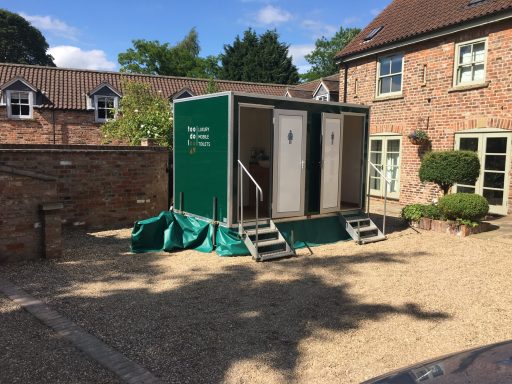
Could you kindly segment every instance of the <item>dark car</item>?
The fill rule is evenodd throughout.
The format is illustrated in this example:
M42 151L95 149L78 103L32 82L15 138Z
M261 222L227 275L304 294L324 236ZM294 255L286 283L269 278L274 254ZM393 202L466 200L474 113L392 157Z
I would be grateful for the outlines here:
M444 357L421 363L366 381L362 384L414 384L418 383L437 384L484 384L497 384L512 383L512 340L490 345L450 355Z

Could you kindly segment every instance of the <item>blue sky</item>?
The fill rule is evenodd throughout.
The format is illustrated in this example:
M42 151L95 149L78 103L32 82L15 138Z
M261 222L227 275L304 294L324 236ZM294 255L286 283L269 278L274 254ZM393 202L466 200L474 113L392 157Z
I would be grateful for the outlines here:
M251 27L260 33L268 29L277 29L282 41L290 45L290 52L301 73L308 69L303 57L314 47L315 40L322 36L331 37L341 27L363 27L392 0L325 1L257 0L201 1L197 0L179 1L149 0L100 1L92 0L83 1L31 0L0 0L0 7L20 14L41 30L50 45L50 50L58 66L93 69L118 70L117 54L131 47L131 40L141 38L174 44L182 39L192 27L196 27L199 34L202 56L223 52L223 45L232 43L236 35Z

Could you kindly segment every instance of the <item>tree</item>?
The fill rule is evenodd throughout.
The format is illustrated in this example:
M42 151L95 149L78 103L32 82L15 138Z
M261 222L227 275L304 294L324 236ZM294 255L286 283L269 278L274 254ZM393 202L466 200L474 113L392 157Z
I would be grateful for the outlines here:
M480 174L480 162L476 153L469 151L443 151L439 152L430 152L425 155L421 163L419 174L420 180L423 182L427 181L436 183L443 191L444 195L448 193L453 184L457 183L471 185L475 183Z
M172 116L171 107L169 101L156 92L152 90L149 84L130 81L123 82L124 95L120 102L120 107L116 120L109 121L102 126L102 131L105 141L116 139L129 142L132 145L139 145L142 138L150 138L155 139L161 145L171 147L172 138Z
M175 76L202 77L204 78L214 76L218 73L218 58L211 56L204 58L199 57L200 48L197 31L193 28L181 42L172 47L169 43L161 43L156 40L151 41L140 39L132 41L133 47L118 55L118 61L121 66L121 72L127 72Z
M220 78L228 80L286 84L294 84L298 82L299 78L297 69L293 63L288 51L289 45L279 41L279 36L275 30L269 30L259 36L251 28L244 32L243 39L237 36L232 45L224 45L224 52L220 55L222 66L220 72Z
M210 78L208 82L206 90L206 94L216 93L221 91L221 90L215 79L211 78Z
M348 44L354 37L360 33L360 29L356 28L346 28L340 27L340 29L331 39L327 39L324 37L317 39L315 43L315 49L309 54L304 57L308 63L312 65L311 69L306 73L301 75L301 79L305 81L309 81L334 74L339 71L339 69L335 61L336 54Z
M52 56L46 53L49 47L47 41L39 30L29 24L29 22L19 15L0 8L0 62L48 66L55 67Z

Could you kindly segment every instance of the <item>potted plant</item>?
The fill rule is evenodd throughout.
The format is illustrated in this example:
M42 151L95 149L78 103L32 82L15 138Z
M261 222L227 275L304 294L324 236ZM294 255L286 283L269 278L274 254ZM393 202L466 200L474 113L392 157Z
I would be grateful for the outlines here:
M412 144L417 145L422 145L427 143L431 141L428 135L425 131L420 129L416 129L411 132L408 136L409 139Z

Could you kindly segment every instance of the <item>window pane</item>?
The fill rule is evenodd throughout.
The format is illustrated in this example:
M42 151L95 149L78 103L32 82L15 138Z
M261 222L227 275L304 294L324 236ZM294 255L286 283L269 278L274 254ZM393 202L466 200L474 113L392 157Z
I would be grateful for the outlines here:
M506 153L507 142L507 138L487 138L486 149L486 153Z
M485 160L485 168L486 170L490 170L505 171L506 157L505 155L486 155Z
M390 166L388 163L388 167L386 173L386 177L391 180L391 179L395 179L395 181L398 177L398 166Z
M98 98L98 108L104 108L106 107L105 103L105 99L103 98L99 99L101 98Z
M106 105L109 108L114 108L114 99L112 98L107 98L105 99Z
M464 67L460 67L459 70L459 82L462 83L467 82L471 82L472 80L472 68L471 66L468 66Z
M380 178L371 178L370 183L370 188L374 190L380 190Z
M108 119L113 119L115 114L114 111L114 109L108 109L107 108L106 113Z
M474 65L474 71L473 80L476 81L483 81L485 78L484 64Z
M388 140L387 143L387 151L390 152L399 152L400 148L400 140L396 139L392 139L394 140Z
M12 93L11 96L11 103L15 104L19 104L20 100L19 97L19 93Z
M391 62L390 58L385 58L380 60L380 76L387 75L391 74L390 73L391 67Z
M459 63L462 64L466 64L471 63L471 45L468 45L460 47L459 56Z
M399 154L397 153L388 153L387 156L387 160L386 165L389 167L394 166L398 166L399 164Z
M403 56L399 55L400 56L396 56L392 57L391 69L391 73L401 73L402 71L402 64Z
M27 93L22 93L20 96L20 102L23 104L29 104L29 100L28 95Z
M378 166L382 164L382 154L380 153L375 153L375 152L370 154L370 161L374 164Z
M371 151L378 151L378 152L382 151L382 140L371 140Z
M30 109L29 105L21 105L20 108L21 108L21 112L20 114L24 116L29 116L30 114Z
M106 117L106 110L104 109L98 109L98 119L105 119Z
M395 180L391 180L391 181L388 185L388 192L395 193L393 192L397 192L398 188L398 182Z
M485 172L484 177L484 187L494 188L498 188L500 189L504 188L505 174L503 173Z
M19 116L20 114L20 106L18 105L11 105L11 115Z
M457 186L457 192L460 193L475 193L475 189L474 187L462 186Z
M460 141L459 149L462 150L474 151L477 152L478 150L478 138L461 138Z
M391 92L397 92L401 91L401 87L402 75L397 75L392 77L392 83Z
M483 191L483 195L488 201L490 205L503 205L503 191L498 191L494 190L484 189Z
M477 62L482 62L484 61L485 51L485 43L482 42L482 43L475 44L473 47L473 61L479 63Z
M391 79L390 77L386 77L381 79L380 93L382 94L389 93L391 90Z

